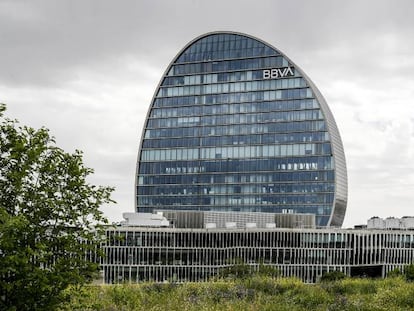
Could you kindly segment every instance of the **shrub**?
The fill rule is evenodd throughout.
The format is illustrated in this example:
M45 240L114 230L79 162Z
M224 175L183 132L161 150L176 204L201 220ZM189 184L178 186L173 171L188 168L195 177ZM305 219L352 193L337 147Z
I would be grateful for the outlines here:
M406 280L410 282L414 281L414 264L411 264L404 267L404 273Z
M395 269L388 272L387 277L391 278L400 277L403 275L402 271L398 268Z
M339 271L330 271L332 272L327 272L323 274L321 278L321 282L327 282L341 280L346 278L346 276L343 272Z
M240 278L242 279L250 276L252 273L251 267L239 258L236 258L233 265L227 267L222 269L219 274L220 279L221 278Z
M280 276L280 270L275 267L270 265L266 265L262 263L260 263L258 269L257 274L262 276L266 276L270 277L275 278Z

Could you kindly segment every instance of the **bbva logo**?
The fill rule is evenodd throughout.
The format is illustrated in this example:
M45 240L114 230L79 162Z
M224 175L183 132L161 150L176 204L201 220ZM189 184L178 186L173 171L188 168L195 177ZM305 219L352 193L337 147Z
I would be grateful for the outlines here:
M285 68L281 68L265 69L263 71L263 79L268 79L281 78L289 76L294 76L293 68L291 67L283 67Z

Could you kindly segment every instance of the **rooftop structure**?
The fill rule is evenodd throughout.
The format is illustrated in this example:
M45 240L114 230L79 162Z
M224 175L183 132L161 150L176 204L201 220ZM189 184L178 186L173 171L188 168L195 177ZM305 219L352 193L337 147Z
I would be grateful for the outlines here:
M153 214L149 213L123 213L125 221L121 223L122 226L135 227L160 227L204 229L219 228L232 228L236 229L247 228L315 228L315 215L311 214L286 214L264 213L230 212L198 211L186 211L164 210Z
M384 218L374 217L370 218L367 223L367 229L385 229L396 230L400 229L402 230L407 229L411 230L414 229L414 217L412 216L405 216L401 218L390 217L383 219Z

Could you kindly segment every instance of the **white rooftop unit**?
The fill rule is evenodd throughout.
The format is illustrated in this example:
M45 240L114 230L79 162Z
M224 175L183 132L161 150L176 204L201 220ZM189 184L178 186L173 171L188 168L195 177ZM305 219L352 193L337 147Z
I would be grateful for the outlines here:
M401 218L401 228L406 229L414 229L414 216L405 216Z
M371 217L367 222L367 228L370 229L385 229L385 223L384 219L377 217Z
M385 219L385 228L388 229L400 229L400 220L397 218L391 217L389 217Z
M169 227L170 223L167 219L168 218L164 217L162 213L155 213L157 214L149 213L136 213L126 212L128 213L123 213L123 219L124 217L125 221L121 223L123 226L128 226L151 227Z
M237 223L235 222L226 222L225 225L226 228L229 229L236 229L237 227Z
M206 229L212 229L217 228L217 227L216 223L206 223L205 226Z

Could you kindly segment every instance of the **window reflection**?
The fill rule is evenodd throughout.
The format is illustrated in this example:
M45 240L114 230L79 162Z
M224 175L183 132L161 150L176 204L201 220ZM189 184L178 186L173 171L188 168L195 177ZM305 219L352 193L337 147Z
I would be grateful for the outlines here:
M224 211L238 210L247 211L278 212L289 210L300 213L316 213L319 226L327 223L333 207L335 188L335 170L331 147L331 140L321 108L305 79L294 69L294 76L263 80L263 69L288 67L292 65L276 51L256 40L233 34L218 34L205 37L193 44L179 56L162 82L150 112L143 139L137 181L138 206L140 211L151 211L155 208L170 207L177 209L217 210Z

